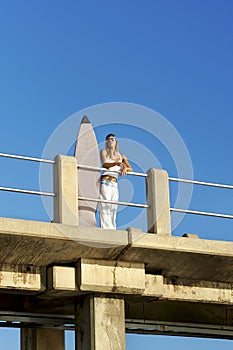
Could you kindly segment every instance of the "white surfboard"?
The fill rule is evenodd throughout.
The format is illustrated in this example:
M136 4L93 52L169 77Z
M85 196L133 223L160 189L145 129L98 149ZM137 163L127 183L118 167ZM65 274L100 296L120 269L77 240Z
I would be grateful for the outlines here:
M88 118L85 115L82 119L76 143L74 155L77 160L77 164L78 164L96 167L100 167L100 159L98 145L93 127ZM91 198L99 199L99 182L100 172L87 169L82 169L78 168L78 194L80 197ZM88 201L80 200L78 201L79 219L79 225L84 226L96 226L96 212L98 203Z

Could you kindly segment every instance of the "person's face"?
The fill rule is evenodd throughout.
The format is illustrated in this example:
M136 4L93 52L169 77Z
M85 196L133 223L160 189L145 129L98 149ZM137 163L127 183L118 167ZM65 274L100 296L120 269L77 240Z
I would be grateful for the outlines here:
M112 136L111 136L106 140L107 144L107 147L113 149L115 149L116 143L116 137Z

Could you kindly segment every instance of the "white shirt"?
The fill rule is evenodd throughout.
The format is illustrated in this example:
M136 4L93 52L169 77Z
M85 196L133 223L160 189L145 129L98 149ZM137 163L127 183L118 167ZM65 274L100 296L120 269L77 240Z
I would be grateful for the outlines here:
M121 169L121 167L117 165L114 166L110 167L107 171L103 171L103 175L106 175L111 176L117 178L119 174L113 171L120 171ZM110 158L108 154L105 161L107 163L115 163L116 161ZM118 151L117 156L119 157L117 162L122 162L122 158L120 153Z

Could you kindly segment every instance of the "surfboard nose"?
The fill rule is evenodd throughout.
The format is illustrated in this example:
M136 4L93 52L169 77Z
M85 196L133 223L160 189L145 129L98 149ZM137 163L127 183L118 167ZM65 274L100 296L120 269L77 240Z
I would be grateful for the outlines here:
M85 115L84 115L81 121L81 123L90 123L90 122L87 116Z

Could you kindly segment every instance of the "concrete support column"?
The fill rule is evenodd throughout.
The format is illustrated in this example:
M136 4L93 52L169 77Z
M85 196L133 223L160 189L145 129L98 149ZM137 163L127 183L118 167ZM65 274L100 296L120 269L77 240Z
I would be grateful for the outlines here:
M65 350L64 331L62 330L57 330L26 328L22 328L21 331L21 346L20 350Z
M150 206L147 210L148 228L148 232L152 233L161 234L171 235L171 230L170 207L169 188L168 175L165 170L155 169L149 169L147 172L148 175L147 180L147 204Z
M107 297L101 294L102 295L86 295L79 299L76 306L76 330L75 334L76 342L76 350L126 350L125 333L125 320L124 299L111 297Z
M56 195L54 198L54 218L53 222L71 225L78 225L78 190L77 167L77 163L74 157L59 155L55 157L54 172L54 191Z

